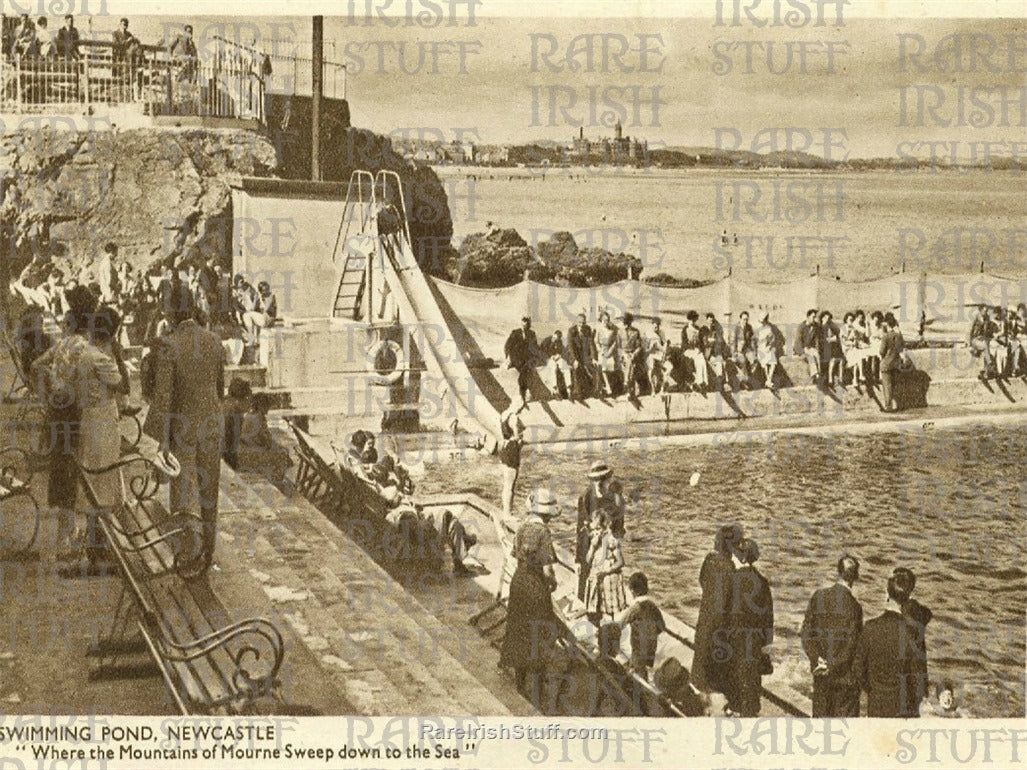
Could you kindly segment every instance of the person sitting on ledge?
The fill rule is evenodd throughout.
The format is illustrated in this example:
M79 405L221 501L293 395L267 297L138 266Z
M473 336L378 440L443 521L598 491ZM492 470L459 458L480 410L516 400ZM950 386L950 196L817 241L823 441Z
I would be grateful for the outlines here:
M994 326L990 317L990 311L987 306L983 306L978 309L971 324L968 341L972 354L981 359L981 370L978 376L983 382L995 376L995 366L993 352L992 339L994 335Z
M764 376L764 387L776 392L776 376L779 369L778 343L775 328L771 323L769 312L763 312L760 319L760 325L757 330L756 336L757 359Z
M819 329L817 309L813 308L807 311L806 320L799 326L796 339L795 350L796 355L802 356L807 363L809 372L810 384L819 384L821 371L820 362L820 356L818 348Z
M407 558L437 558L442 556L448 546L452 560L454 575L463 576L474 574L464 563L469 554L469 550L477 544L477 536L467 532L463 523L451 510L434 507L426 512L421 504L405 503L392 509L384 518L400 534L402 546L401 555Z
M1009 375L1014 377L1027 373L1027 327L1027 319L1021 310L1024 304L1019 305L1010 305L1008 310L1006 330L1006 334L1010 348Z
M251 409L242 416L237 450L237 463L240 468L259 471L277 486L288 486L287 471L292 465L292 461L287 450L275 442L268 421L268 414L272 405L271 397L266 393L259 392L251 396Z

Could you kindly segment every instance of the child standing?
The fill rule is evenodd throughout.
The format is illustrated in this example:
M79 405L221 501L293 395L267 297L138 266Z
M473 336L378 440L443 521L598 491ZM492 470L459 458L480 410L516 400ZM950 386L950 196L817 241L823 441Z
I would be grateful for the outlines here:
M608 514L600 509L593 513L591 542L587 558L590 568L585 593L586 612L592 623L598 627L604 616L613 616L626 607L626 602L622 574L624 564L620 540L611 530L611 519Z

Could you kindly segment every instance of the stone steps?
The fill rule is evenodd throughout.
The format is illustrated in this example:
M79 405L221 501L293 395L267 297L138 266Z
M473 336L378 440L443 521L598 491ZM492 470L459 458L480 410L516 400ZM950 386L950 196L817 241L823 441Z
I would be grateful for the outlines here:
M481 642L471 627L457 629L440 621L356 545L302 497L286 497L262 478L249 473L236 475L230 498L251 519L253 511L266 511L263 519L237 523L233 537L251 541L258 572L267 575L265 590L279 593L286 619L322 662L327 673L363 714L510 714L510 708L478 681L473 670L481 659L468 652Z

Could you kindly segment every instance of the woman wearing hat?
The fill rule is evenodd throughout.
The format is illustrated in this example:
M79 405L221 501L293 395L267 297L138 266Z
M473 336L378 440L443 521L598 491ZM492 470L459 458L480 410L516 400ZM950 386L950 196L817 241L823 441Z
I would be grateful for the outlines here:
M559 636L559 626L550 595L557 585L553 565L557 561L547 522L559 515L559 505L554 495L545 488L533 491L528 497L528 516L516 533L513 550L517 565L510 584L505 636L501 647L500 666L514 669L518 687L525 690L536 702L540 701L541 678Z
M579 599L585 600L590 567L589 553L592 539L591 529L593 514L601 509L609 516L611 532L618 538L623 538L625 530L624 525L624 503L623 496L610 486L614 471L605 463L598 461L592 464L588 472L589 488L579 497L577 510L575 562L578 567L578 581L577 594Z

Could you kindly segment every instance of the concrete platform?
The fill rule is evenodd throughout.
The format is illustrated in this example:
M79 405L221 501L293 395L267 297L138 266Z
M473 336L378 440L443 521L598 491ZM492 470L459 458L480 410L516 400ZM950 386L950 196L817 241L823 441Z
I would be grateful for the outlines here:
M485 598L478 590L467 590L446 571L416 582L433 586L434 596L410 593L411 581L406 586L379 566L370 556L299 495L286 496L256 473L228 473L223 478L222 488L237 509L222 516L220 552L234 554L274 604L276 617L283 619L305 651L319 663L321 676L354 707L349 711L336 713L423 715L427 714L476 715L530 714L534 712L495 666L498 655L467 622ZM447 607L443 613L438 599L444 587ZM430 610L421 601L431 601Z
M479 590L460 591L448 572L417 582L422 586L450 586L446 596L460 596L441 611L423 604L432 594L416 596L298 494L286 495L256 473L237 473L223 464L216 566L206 577L234 617L264 617L274 622L285 638L281 699L258 703L261 712L297 715L383 714L531 714L533 710L495 666L498 655L467 621L485 598ZM0 707L6 713L172 714L175 708L157 671L144 652L125 657L125 676L91 682L85 649L104 633L120 592L118 576L66 579L57 575L54 516L44 513L37 543L28 555L15 559L0 553L0 629ZM27 522L31 512L22 507L2 511L5 526ZM31 479L36 498L45 504L46 470ZM0 420L14 420L17 404L0 405Z

